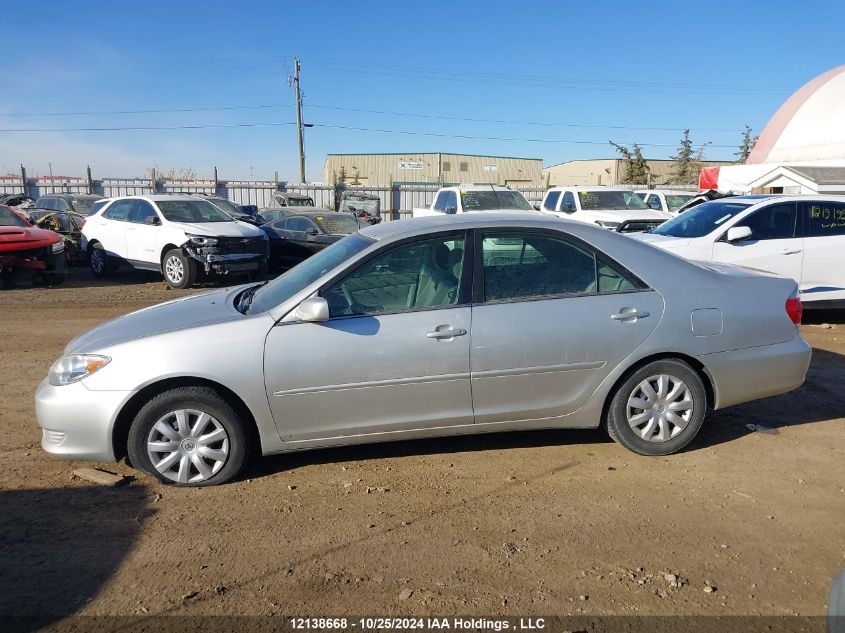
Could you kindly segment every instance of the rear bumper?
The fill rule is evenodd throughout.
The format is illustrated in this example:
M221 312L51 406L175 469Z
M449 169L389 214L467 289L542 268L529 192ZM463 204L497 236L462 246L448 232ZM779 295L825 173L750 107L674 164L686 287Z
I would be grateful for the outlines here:
M789 392L803 384L811 360L812 348L797 334L791 341L777 344L703 355L698 358L705 366L713 381L715 399L714 408L719 409L745 402Z

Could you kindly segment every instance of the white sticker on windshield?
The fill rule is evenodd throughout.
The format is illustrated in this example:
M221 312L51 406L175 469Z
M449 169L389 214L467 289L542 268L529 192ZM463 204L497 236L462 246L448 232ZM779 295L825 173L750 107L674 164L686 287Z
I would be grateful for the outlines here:
M727 214L721 218L716 221L715 220L715 225L718 225L731 218L733 214Z

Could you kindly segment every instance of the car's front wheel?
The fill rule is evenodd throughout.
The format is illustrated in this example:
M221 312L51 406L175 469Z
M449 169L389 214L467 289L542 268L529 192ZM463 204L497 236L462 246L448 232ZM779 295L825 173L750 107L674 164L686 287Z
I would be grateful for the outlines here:
M173 249L165 254L162 265L162 272L167 282L171 287L181 289L187 288L193 285L197 277L197 269L195 261L187 256L180 249Z
M669 359L652 362L640 368L619 385L613 395L608 410L606 424L610 438L637 454L653 456L671 454L683 448L696 436L703 423L707 407L706 391L701 378L688 364L680 360Z
M249 449L243 420L227 401L211 388L195 386L178 388L166 391L151 399L137 414L130 428L127 451L133 465L165 482L181 486L208 486L226 482L237 476L247 462Z

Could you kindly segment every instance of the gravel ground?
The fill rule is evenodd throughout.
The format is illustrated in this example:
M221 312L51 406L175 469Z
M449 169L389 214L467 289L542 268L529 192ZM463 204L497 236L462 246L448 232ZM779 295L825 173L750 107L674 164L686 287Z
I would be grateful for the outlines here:
M103 467L135 478L122 488L108 489L71 476L83 464L58 460L43 454L33 411L33 391L70 338L101 321L187 293L167 289L157 275L130 272L103 283L75 270L64 287L0 291L0 509L0 615L139 614L323 615L454 614L629 614L818 615L824 613L831 578L845 563L845 314L812 313L801 333L816 349L806 385L795 392L712 414L698 439L683 453L663 458L639 458L614 444L600 431L546 431L407 442L278 456L259 460L237 483L209 489L175 489L139 475L124 464Z

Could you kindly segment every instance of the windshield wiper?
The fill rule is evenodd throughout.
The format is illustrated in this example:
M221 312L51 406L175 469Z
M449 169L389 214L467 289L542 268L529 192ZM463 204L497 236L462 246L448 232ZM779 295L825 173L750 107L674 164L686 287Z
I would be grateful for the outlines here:
M247 314L255 293L259 288L267 284L267 280L262 282L243 291L240 296L236 307L242 314Z

